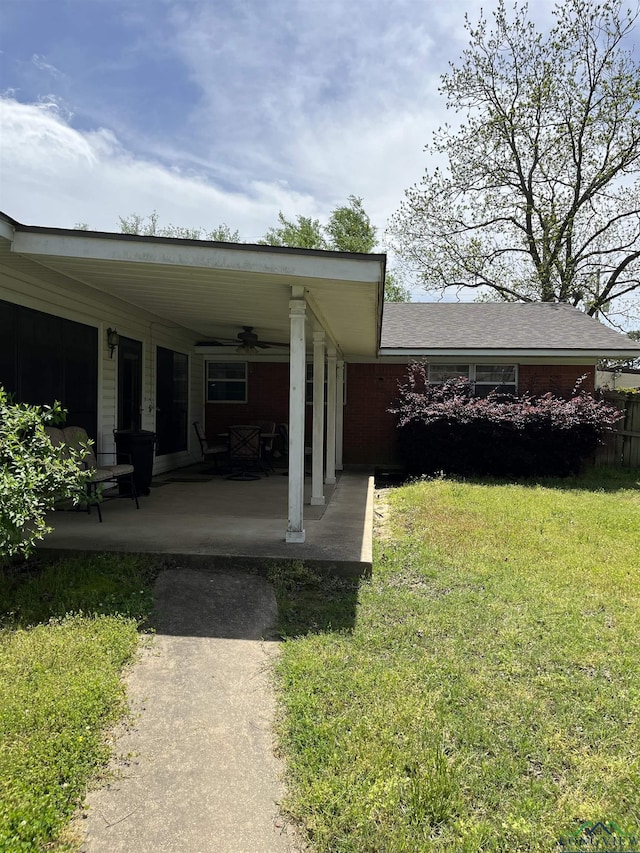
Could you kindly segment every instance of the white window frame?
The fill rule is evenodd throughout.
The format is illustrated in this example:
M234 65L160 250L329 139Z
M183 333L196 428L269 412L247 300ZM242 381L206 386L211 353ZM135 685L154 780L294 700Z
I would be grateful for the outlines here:
M497 363L471 363L465 364L454 362L447 362L445 363L429 363L428 368L428 380L431 385L443 384L445 380L439 379L432 379L432 369L435 371L439 369L454 367L467 369L467 373L459 372L456 376L468 379L475 393L476 385L485 388L491 388L500 387L505 388L509 385L514 389L510 392L505 389L504 393L511 393L516 394L518 390L518 363L501 364ZM499 383L476 379L478 368L508 368L513 369L514 381Z
M246 404L248 401L248 362L224 361L207 360L205 363L205 399L207 404ZM220 366L221 365L232 365L235 367L242 365L244 369L244 378L219 378L218 381L229 383L236 383L244 386L244 394L242 399L210 399L209 394L209 388L210 382L216 381L216 378L210 378L210 365Z

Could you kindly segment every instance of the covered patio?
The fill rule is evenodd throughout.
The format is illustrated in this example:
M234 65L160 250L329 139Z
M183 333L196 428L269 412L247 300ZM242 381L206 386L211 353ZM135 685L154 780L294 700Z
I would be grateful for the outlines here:
M247 505L248 485L239 493L239 518L246 516L240 535L246 541L258 530L252 521L277 511L280 531L277 541L291 545L286 557L294 558L318 521L330 518L339 489L333 490L343 466L344 363L376 359L379 346L386 256L25 226L0 213L0 291L17 345L7 343L7 387L30 402L49 403L53 392L71 412L69 400L79 388L86 399L75 407L100 454L114 451L114 431L154 431L159 437L154 465L155 476L196 463L202 457L192 427L195 421L206 423L213 408L221 406L206 366L225 362L242 366L246 378L254 361L287 363L288 375L281 384L289 410L277 419L288 422L288 477L258 485L266 494L250 513ZM185 521L202 518L201 540L219 541L225 525L216 531L217 507L203 508L198 496L184 513ZM49 376L48 364L54 363L65 389L52 391L40 377ZM247 402L250 394L259 391L245 379L242 400L227 397L224 402ZM311 445L311 488L305 481L305 454ZM254 422L238 419L239 407L218 432L234 424ZM312 405L309 401L307 366L312 366ZM124 506L113 509L124 517L117 530L126 529ZM145 506L166 501L155 493ZM175 492L176 483L154 489ZM257 413L261 420L272 420L265 411ZM246 341L237 333L240 328L250 335ZM82 349L73 348L82 335Z
M366 471L348 470L339 473L336 483L326 487L324 506L311 505L311 478L305 480L305 519L306 537L304 543L286 543L282 533L282 519L287 508L289 478L278 472L252 482L230 481L222 477L203 474L204 466L195 466L154 477L149 496L140 497L140 509L136 510L132 500L124 498L105 501L103 507L103 523L98 523L97 512L58 511L48 517L55 530L42 541L41 550L102 551L168 554L177 556L185 565L262 570L285 560L303 560L306 565L345 575L367 574L371 571L372 549L373 478Z

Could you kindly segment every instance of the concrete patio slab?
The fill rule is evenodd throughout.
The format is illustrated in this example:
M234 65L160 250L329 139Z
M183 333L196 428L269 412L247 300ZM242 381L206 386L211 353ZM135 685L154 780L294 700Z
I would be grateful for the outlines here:
M189 564L222 569L238 567L260 569L283 560L301 560L311 566L342 573L366 574L371 571L372 549L373 479L367 471L341 471L336 486L325 486L325 506L309 506L310 484L306 484L305 526L306 540L303 544L286 543L287 511L287 477L279 473L254 481L242 482L226 480L222 477L199 477L198 470L184 469L155 478L149 495L140 498L140 510L136 511L132 501L125 499L106 501L103 506L103 524L98 523L97 513L56 512L49 518L55 529L42 543L42 549L159 553L183 556Z

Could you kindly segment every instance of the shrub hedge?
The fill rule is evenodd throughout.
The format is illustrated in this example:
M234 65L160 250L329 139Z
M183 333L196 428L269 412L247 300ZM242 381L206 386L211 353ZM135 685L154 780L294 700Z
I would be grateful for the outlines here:
M566 476L578 473L584 460L594 453L605 431L612 430L622 414L616 409L576 387L568 400L549 393L537 397L493 392L485 397L474 396L472 385L465 379L454 379L438 385L429 385L425 363L410 364L406 383L399 384L399 398L390 410L398 416L399 443L406 470L413 475L442 473L458 475L523 476Z

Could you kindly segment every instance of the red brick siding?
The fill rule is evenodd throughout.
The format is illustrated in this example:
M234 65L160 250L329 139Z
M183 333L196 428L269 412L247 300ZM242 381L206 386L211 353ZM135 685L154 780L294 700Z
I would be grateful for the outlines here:
M398 380L405 380L407 373L407 364L368 363L370 364L347 364L347 402L344 415L344 441L343 458L345 463L357 464L364 463L390 464L397 460L397 440L396 417L387 411L392 402L397 396Z
M586 374L586 378L580 386L582 390L592 393L595 387L595 367L582 365L536 365L524 364L519 366L519 393L528 393L534 395L539 395L549 391L561 397L569 397L580 377Z
M372 363L362 364L346 364L347 403L344 409L344 433L343 456L345 464L392 464L398 461L396 419L387 410L397 395L398 380L403 381L407 374L407 364ZM228 426L235 423L250 423L257 420L273 420L276 424L288 422L289 367L287 363L252 362L248 366L248 402L244 404L232 403L211 403L206 405L206 430L208 435L225 432ZM574 365L519 365L519 393L541 394L550 391L561 396L568 396L581 376L588 374L581 387L590 393L594 390L595 370L594 366ZM311 407L307 406L306 424L307 442L311 435Z
M213 436L217 433L225 432L230 425L251 423L257 420L279 423L287 423L289 416L289 363L249 362L248 366L247 403L206 403L205 426L207 436Z

